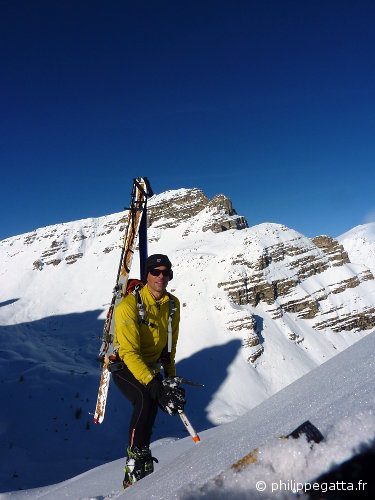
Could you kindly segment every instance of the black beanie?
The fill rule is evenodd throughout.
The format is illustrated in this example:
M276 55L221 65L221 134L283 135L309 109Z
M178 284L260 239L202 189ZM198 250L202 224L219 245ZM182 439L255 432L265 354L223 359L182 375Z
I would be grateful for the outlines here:
M169 259L166 255L160 254L153 254L148 257L146 261L145 270L145 278L147 278L147 276L150 270L157 267L164 266L168 269L171 270L172 265Z

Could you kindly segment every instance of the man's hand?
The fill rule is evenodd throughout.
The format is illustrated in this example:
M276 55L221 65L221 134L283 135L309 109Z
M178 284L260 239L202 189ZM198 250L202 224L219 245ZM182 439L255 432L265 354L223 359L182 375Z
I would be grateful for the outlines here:
M185 397L185 389L178 387L178 384L173 384L172 388L168 383L169 379L162 380L157 376L152 379L152 381L146 386L152 399L156 400L163 411L173 416L178 412L184 410L184 406L186 402Z

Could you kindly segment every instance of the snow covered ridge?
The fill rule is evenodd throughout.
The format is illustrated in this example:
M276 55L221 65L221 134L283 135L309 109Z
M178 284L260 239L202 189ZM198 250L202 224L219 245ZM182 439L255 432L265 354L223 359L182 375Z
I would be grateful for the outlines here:
M360 225L341 235L338 240L345 248L349 255L351 262L356 263L365 263L372 271L375 275L375 222L362 225Z
M187 414L199 432L214 425L232 421L363 337L374 328L375 282L371 271L375 266L365 254L353 260L348 247L327 236L310 239L295 231L279 224L264 223L248 228L245 218L236 214L229 199L220 194L210 201L202 191L181 189L157 195L150 200L149 253L167 253L173 262L174 278L169 288L181 301L181 326L177 357L178 374L205 384L205 390L189 391ZM57 482L124 455L125 424L131 409L115 389L111 390L105 425L94 428L89 412L94 411L100 372L96 359L101 334L116 275L127 214L122 213L50 226L0 242L0 386L8 411L0 416L0 483L4 489L28 488ZM160 415L153 438L174 437L184 436L179 422ZM132 276L138 277L137 252L132 267ZM40 447L41 434L45 445ZM24 414L29 421L25 427Z
M34 268L40 270L45 266L57 266L63 262L69 265L74 264L78 259L82 258L93 242L109 242L101 251L108 253L121 246L121 238L118 233L122 236L126 227L127 219L127 213L121 212L94 219L87 219L40 228L32 232L9 238L0 242L0 248L7 253L5 258L15 256L18 248L31 246L36 254L35 248L39 249L39 256L33 263ZM163 228L171 229L186 221L190 223L186 234L191 230L197 230L219 232L229 229L242 229L248 227L246 219L237 215L230 200L223 195L217 195L210 201L204 193L197 189L180 189L153 196L149 201L148 220L148 225L159 230Z

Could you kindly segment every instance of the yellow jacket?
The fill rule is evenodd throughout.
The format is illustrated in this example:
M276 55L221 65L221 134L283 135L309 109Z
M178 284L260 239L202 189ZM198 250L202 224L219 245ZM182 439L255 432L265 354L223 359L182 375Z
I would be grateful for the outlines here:
M120 346L118 352L120 357L137 380L146 385L150 382L158 370L150 366L160 359L161 354L167 343L168 335L169 297L166 292L158 301L150 294L147 284L140 291L146 313L146 320L153 325L150 326L139 322L136 298L132 293L126 296L115 309L115 346ZM176 310L172 318L172 339L171 362L163 367L167 376L175 376L175 355L179 329L180 313L180 305L178 299L173 296L175 303Z

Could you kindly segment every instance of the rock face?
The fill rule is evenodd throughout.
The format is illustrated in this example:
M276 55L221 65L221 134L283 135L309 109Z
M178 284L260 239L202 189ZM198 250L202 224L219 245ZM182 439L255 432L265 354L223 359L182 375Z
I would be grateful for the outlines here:
M342 245L340 245L338 241L328 236L324 235L313 238L312 241L318 248L322 249L329 259L333 266L341 266L345 263L350 263L349 259L348 254L344 249Z
M208 219L201 229L204 231L212 231L216 233L231 229L243 229L249 227L246 220L243 216L238 216L233 208L230 199L221 194L217 195L210 201L208 197L200 190L196 189L181 189L174 192L168 191L163 195L157 196L151 199L149 204L148 227L173 228L186 221L200 215L208 215Z
M213 220L202 228L203 232L210 230L216 233L231 229L243 229L249 227L245 218L246 217L238 216L235 210L233 209L231 200L224 195L220 194L215 196L209 203L207 208L212 214L212 218Z
M264 307L275 320L283 317L285 313L290 313L301 319L308 320L313 328L319 330L330 329L335 332L348 331L359 331L375 328L375 306L363 299L364 285L366 281L374 281L374 277L369 269L364 266L352 266L344 248L334 239L328 236L320 236L310 240L284 226L264 224L259 226L252 238L246 236L241 253L235 253L231 258L232 271L230 280L220 282L218 286L223 288L233 301L240 306ZM348 295L346 293L349 289L353 290L355 309L347 308ZM293 332L289 332L290 340L301 341ZM257 332L253 322L252 337Z
M174 192L168 191L162 195L151 198L149 203L148 220L148 226L167 227L171 228L176 227L182 222L193 217L207 207L210 201L208 197L201 190L195 189L181 189Z

